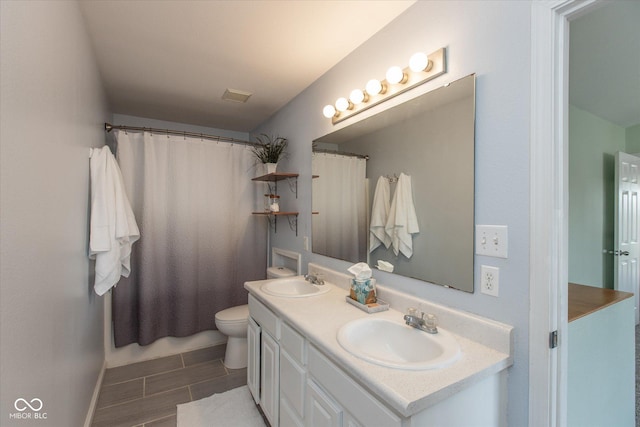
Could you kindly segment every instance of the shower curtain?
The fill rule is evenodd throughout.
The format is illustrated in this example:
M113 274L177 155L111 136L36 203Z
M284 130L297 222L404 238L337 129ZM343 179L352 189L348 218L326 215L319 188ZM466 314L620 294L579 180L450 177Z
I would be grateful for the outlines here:
M318 176L313 182L312 201L313 211L318 213L313 215L312 222L313 252L353 262L367 261L367 219L366 160L358 157L316 152L313 156L313 174Z
M140 227L141 237L132 254L132 271L130 277L122 280L113 291L114 344L119 347L136 342L144 346L163 336L184 337L201 331L215 329L214 315L217 311L247 302L247 293L242 286L245 281L263 279L266 267L266 223L250 215L258 202L258 188L252 180L254 158L246 145L211 142L188 137L116 131L118 159L132 207Z

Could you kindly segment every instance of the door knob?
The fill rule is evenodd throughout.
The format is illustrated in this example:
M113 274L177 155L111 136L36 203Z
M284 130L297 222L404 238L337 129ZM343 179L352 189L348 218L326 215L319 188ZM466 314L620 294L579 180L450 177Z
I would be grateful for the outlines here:
M622 251L616 250L615 252L614 250L614 255L617 256L627 256L629 255L629 251Z

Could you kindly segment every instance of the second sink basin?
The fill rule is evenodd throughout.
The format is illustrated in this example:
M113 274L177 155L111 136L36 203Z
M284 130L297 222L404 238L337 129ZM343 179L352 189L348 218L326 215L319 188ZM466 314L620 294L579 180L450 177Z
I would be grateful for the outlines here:
M406 325L400 321L396 322L387 319L365 318L349 322L338 331L337 339L341 346L350 353L359 358L379 365L398 369L413 370L439 369L448 366L456 361L460 356L460 349L459 345L452 335L439 328L438 334L430 334Z
M314 285L305 280L303 276L297 276L293 277L277 279L267 282L261 286L261 290L266 293L273 296L294 298L307 297L321 295L330 291L332 289L327 285Z

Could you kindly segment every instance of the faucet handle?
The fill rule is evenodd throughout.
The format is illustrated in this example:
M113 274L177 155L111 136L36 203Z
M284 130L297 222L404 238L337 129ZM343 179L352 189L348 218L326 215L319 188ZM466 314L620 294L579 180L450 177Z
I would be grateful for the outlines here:
M433 314L428 314L426 315L426 319L424 319L424 314L426 313L421 313L423 314L423 318L425 321L425 327L427 330L427 332L433 333L437 333L437 325L438 321L437 317Z
M407 315L416 317L415 316L417 315L417 309L413 307L409 307L407 310Z

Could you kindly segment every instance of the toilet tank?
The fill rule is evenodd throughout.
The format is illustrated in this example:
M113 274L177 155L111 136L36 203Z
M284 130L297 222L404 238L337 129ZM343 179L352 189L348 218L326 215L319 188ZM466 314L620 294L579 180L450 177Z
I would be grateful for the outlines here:
M275 267L269 267L267 270L267 279L273 279L277 278L288 277L296 275L294 271L290 269L285 267L279 266L278 267L274 266Z

